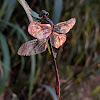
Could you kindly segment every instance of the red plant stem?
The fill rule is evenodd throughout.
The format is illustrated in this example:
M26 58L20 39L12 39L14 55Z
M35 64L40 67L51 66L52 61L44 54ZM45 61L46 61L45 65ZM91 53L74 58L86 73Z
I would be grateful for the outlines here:
M53 49L52 46L50 42L50 37L48 41L50 47L51 53L53 59L54 67L56 74L56 92L58 99L60 96L60 82L59 78L58 69L56 62L56 58L55 60Z

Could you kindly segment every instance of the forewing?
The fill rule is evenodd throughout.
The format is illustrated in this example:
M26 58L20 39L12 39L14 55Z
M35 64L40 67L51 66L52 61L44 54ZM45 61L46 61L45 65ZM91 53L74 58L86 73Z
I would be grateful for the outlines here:
M72 28L75 24L76 23L76 19L75 18L71 18L70 20L62 22L59 23L54 26L54 31L56 32L65 34L69 32L71 30L69 29L73 29Z
M55 32L54 31L52 35L51 33L50 40L51 38L51 43L53 47L58 48L66 41L66 35L64 34L59 34Z
M47 43L46 40L39 41L36 39L34 40L32 40L27 42L23 44L22 45L19 49L18 52L19 55L27 56L34 55L41 53L45 51L47 47Z
M51 33L51 31L52 29L50 24L42 24L38 22L34 21L30 23L28 27L28 30L29 34L30 34L34 37L41 40L42 39L44 39L48 37Z

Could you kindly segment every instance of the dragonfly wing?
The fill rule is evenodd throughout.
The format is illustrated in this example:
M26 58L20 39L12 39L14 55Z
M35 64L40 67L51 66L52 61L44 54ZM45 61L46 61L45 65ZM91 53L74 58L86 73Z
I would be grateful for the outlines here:
M53 47L58 48L66 41L66 35L64 34L59 34L55 32L54 31L52 35L51 33L50 40L51 38L51 43Z
M27 42L23 44L22 45L19 49L18 52L19 55L27 56L34 55L41 53L45 51L47 47L47 41L45 40L39 41L36 39L34 40L32 40Z
M44 39L48 37L51 33L51 31L52 29L50 24L42 24L38 22L34 21L30 23L28 27L28 30L29 34L30 34L34 37L41 40L42 39Z
M76 19L75 18L71 18L70 20L62 22L59 23L54 26L54 31L56 32L65 34L69 32L71 30L69 29L73 29L72 28L75 24L76 23Z

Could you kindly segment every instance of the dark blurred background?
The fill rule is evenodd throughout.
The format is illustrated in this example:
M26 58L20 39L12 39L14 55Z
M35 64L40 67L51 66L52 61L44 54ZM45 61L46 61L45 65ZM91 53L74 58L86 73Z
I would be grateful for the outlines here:
M45 10L49 12L49 17L55 24L59 22L68 20L73 17L76 18L76 23L70 32L66 34L67 38L66 42L60 48L56 50L57 54L56 60L59 68L59 73L61 84L61 96L59 100L100 100L100 71L99 73L100 61L100 0L26 0L32 10L38 13L42 10ZM18 55L17 52L20 46L27 41L34 39L32 36L30 36L27 29L29 24L29 21L23 7L19 4L17 0L0 0L0 100L56 100L58 99L53 99L53 92L50 90L42 87L41 85L46 85L51 88L55 90L55 73L51 55L49 54L48 50L41 54L30 57L23 57Z

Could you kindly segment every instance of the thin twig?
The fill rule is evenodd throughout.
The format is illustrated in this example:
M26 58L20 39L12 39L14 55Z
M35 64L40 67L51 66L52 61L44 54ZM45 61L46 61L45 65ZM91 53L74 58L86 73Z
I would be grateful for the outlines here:
M20 0L21 3L25 11L30 22L34 21L33 20L32 15L31 17L31 12L28 10L32 10L31 9L25 0Z

